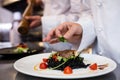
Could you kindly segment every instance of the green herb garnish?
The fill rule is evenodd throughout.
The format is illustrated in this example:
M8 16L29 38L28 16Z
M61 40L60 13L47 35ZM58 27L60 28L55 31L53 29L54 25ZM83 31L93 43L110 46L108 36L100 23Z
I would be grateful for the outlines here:
M67 42L67 41L62 35L60 38L59 36L59 41L63 42Z

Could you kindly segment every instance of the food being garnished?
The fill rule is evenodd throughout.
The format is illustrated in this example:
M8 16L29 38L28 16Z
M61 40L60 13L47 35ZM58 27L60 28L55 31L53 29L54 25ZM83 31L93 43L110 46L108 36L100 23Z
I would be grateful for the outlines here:
M87 64L84 64L83 60L85 59L82 57L76 56L77 52L74 50L65 50L63 51L59 51L53 54L48 58L48 63L47 61L48 67L48 68L53 69L62 70L63 71L65 67L69 66L70 67L73 69L80 68L85 68L90 64L85 65Z
M77 54L79 54L74 50L65 50L63 51L59 51L54 53L50 55L48 59L47 58L43 58L43 61L40 63L39 68L42 69L47 69L45 68L51 69L60 70L64 72L66 74L71 74L73 72L72 69L82 68L86 68L90 65L88 64L86 64L83 62L84 58L76 55Z
M31 53L37 51L35 50L30 50L26 44L22 43L20 43L16 48L14 51L16 53Z
M46 69L59 70L63 71L64 74L71 74L73 73L73 69L78 69L82 68L83 69L87 69L93 71L98 70L102 70L107 67L108 67L108 64L105 64L99 65L96 63L85 63L84 57L82 57L79 55L81 54L74 50L63 50L65 51L60 51L52 53L48 58L43 58L41 63L39 65L39 69L45 70ZM37 70L36 67L36 66L33 68Z

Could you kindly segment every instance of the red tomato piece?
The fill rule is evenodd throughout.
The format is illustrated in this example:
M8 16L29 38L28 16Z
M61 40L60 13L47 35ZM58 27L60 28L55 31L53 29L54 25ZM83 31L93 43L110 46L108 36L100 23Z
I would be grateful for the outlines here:
M17 47L27 48L27 45L22 43L20 43Z
M72 68L69 66L68 66L64 68L64 74L72 74L73 72Z
M97 70L97 63L95 63L91 65L88 67L92 70Z
M48 59L47 58L43 58L43 62L48 62Z
M41 62L39 68L42 69L46 69L48 67L46 63L42 62L42 64Z

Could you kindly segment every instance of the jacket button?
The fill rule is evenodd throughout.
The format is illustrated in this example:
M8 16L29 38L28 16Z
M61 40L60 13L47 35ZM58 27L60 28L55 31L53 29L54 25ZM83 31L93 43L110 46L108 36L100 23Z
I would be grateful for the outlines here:
M102 27L98 27L97 29L99 32L103 31Z
M98 2L97 5L98 7L102 7L102 2Z

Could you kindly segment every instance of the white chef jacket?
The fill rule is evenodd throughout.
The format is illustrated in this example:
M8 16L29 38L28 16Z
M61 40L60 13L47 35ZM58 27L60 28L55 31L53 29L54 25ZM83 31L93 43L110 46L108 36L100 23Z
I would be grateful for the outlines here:
M89 4L87 4L89 0L43 0L44 5L45 3L44 10L44 14L43 12L44 16L42 18L42 25L43 37L46 36L51 29L66 21L76 21L80 18L82 13L85 13L86 14L90 12L89 9L90 11L89 6ZM53 44L52 48L53 47L56 48L60 48L59 50L67 49L68 46L71 46L71 44L61 43L56 43L58 44Z
M80 51L88 46L94 42L93 48L93 52L109 57L115 60L119 63L120 63L120 50L119 48L120 44L119 40L120 42L120 10L119 6L120 8L119 2L120 4L120 0L113 0L115 1L109 0L90 0L91 2L91 6L89 6L93 9L91 10L93 17L93 21L92 18L88 17L89 18L85 20L87 21L82 21L87 17L83 17L83 19L79 20L79 23L82 24L83 30L83 37L79 47L78 51Z
M43 12L44 16L42 18L43 34L46 35L47 35L47 34L52 28L57 26L62 23L66 21L76 21L80 18L81 14L81 13L85 12L83 13L89 13L89 4L87 4L87 1L90 1L88 0L43 0L44 4L45 4L44 13Z

